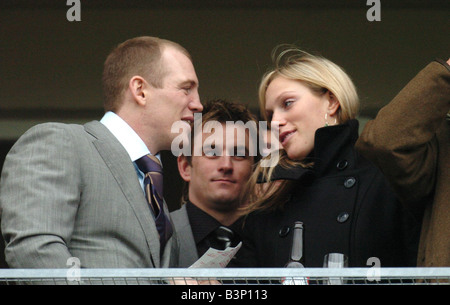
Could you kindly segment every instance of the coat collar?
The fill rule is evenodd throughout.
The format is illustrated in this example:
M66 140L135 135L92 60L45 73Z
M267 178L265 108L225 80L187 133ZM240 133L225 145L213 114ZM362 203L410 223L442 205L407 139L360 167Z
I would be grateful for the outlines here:
M299 166L291 168L287 168L277 165L272 175L272 180L291 180L310 179L314 177L321 177L338 159L342 153L343 147L353 147L358 137L358 131L359 123L355 118L343 124L320 128L316 131L314 148L311 154L304 160L308 162L314 162L314 166L311 168L306 168Z

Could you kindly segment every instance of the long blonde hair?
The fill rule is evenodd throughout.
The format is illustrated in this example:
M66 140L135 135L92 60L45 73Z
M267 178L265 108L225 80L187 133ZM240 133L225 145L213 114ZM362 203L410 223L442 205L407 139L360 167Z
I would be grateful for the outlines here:
M267 120L265 108L266 104L266 91L272 80L280 76L289 79L300 81L316 94L321 95L329 91L334 94L339 102L340 106L337 112L337 122L343 123L356 117L359 109L359 100L356 89L352 81L342 68L324 57L310 54L292 45L280 45L273 50L272 55L274 67L263 75L259 88L259 104L262 117ZM274 168L262 167L260 162L248 182L241 201L247 203L242 210L244 215L256 210L271 210L281 208L288 200L295 181L287 180L271 181L272 174ZM299 166L312 168L313 164L289 159L284 150L280 150L278 165L287 168ZM258 180L268 181L265 183L258 183Z

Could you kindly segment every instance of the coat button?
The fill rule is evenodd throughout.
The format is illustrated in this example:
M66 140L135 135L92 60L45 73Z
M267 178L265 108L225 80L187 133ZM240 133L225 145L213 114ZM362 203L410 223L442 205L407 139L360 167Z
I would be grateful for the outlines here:
M337 216L337 220L339 223L343 223L347 221L349 217L349 214L347 212L343 212L341 213Z
M353 177L351 177L347 178L344 182L344 187L347 188L351 188L355 185L356 181L357 180Z
M288 235L290 231L290 227L288 226L283 226L279 231L279 237L283 237L282 238L287 236Z
M348 165L348 161L346 160L342 160L338 162L336 166L338 170L344 170Z

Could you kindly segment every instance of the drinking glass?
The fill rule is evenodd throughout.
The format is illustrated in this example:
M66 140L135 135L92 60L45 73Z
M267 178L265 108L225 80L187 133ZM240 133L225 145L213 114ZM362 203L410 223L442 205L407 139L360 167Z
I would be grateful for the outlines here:
M323 267L326 268L347 268L348 266L348 260L347 256L341 253L329 253L324 256L324 260ZM325 278L324 283L330 285L340 285L344 284L344 280L340 277L330 277L326 279Z

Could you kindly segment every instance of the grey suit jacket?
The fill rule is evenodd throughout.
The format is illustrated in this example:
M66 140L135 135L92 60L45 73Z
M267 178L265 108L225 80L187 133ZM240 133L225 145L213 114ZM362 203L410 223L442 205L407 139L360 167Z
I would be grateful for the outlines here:
M188 216L185 204L181 208L171 213L171 217L175 228L177 232L177 235L180 252L178 263L178 267L182 267L183 268L191 266L199 257Z
M110 131L97 120L83 125L71 125L56 123L48 123L35 126L25 133L17 142L6 157L0 183L0 206L2 210L2 230L6 245L5 256L9 266L15 268L68 268L67 261L69 257L78 257L83 268L146 268L171 266L177 259L178 251L175 233L169 241L161 258L159 239L154 221L137 178L135 169L126 151Z

